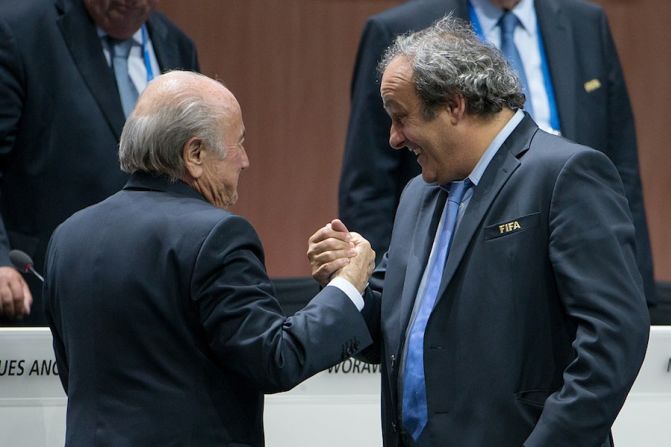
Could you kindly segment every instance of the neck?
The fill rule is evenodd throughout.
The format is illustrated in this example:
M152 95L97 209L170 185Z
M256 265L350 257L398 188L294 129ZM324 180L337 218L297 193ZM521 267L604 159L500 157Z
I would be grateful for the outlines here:
M491 143L498 134L506 125L514 115L514 111L508 108L504 109L492 116L482 117L471 117L467 137L469 141L468 159L466 164L469 168L464 177L469 175Z
M508 11L513 9L521 0L490 0L492 4L504 10Z

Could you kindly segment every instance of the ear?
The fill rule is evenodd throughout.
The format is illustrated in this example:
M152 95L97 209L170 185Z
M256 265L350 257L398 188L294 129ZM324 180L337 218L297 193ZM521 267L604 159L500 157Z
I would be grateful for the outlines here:
M204 143L202 139L197 137L192 137L183 145L182 156L187 173L191 177L195 179L200 178L203 174L204 159L206 155L206 151Z
M448 100L446 107L451 120L452 124L456 124L464 118L466 110L466 101L463 95L457 94Z

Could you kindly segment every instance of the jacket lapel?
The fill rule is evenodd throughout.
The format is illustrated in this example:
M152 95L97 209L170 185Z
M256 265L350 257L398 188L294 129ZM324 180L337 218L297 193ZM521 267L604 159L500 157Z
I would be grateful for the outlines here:
M501 189L520 164L519 158L529 147L531 139L538 129L534 122L527 115L504 143L491 161L473 194L455 234L445 267L441 284L438 294L438 302L442 299L448 286L456 271L473 237L479 228L482 220Z
M535 5L539 28L544 43L556 99L562 135L571 138L575 138L577 124L575 115L576 83L575 56L574 52L575 46L570 21L563 12L559 0L546 0L542 1L536 0Z
M59 26L65 42L69 49L73 60L81 75L101 110L110 127L118 140L125 120L115 80L111 70L105 59L95 27L83 5L78 2L64 2L65 6L59 3L58 6L62 13L58 21Z
M419 285L427 263L440 217L446 200L446 193L437 186L426 186L422 194L421 202L415 227L412 231L413 239L410 250L401 297L400 328L404 332L409 320L417 294Z
M147 30L152 43L152 45L161 73L165 72L168 67L183 68L185 67L180 67L180 57L176 45L168 45L168 30L164 23L158 20L155 14L152 14L147 22Z

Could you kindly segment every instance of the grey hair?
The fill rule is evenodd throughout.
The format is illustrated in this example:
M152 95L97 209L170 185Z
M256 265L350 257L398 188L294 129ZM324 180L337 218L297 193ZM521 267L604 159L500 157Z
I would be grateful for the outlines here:
M413 68L413 80L416 91L423 103L423 114L426 119L432 119L435 115L437 108L446 104L457 95L465 97L467 113L480 116L488 116L500 111L505 107L515 110L523 106L525 99L517 75L496 48L480 40L468 23L448 15L426 29L414 33L398 36L394 42L386 51L378 66L378 70L381 75L393 59L400 56L407 58Z
M223 135L219 134L222 127L217 123L225 116L221 109L193 88L183 88L162 96L148 110L137 113L137 108L127 120L120 137L119 158L121 170L131 174L138 171L150 173L167 175L173 180L182 178L186 171L182 155L183 147L191 137L201 138L208 147L223 158L226 150L223 143Z

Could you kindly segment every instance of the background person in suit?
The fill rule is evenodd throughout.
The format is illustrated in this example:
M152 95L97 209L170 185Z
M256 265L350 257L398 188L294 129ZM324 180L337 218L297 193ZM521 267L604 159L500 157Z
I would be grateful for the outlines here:
M286 390L313 374L344 359L371 343L367 327L359 311L364 305L361 293L374 266L374 253L366 242L352 248L346 267L305 308L289 318L283 315L264 267L262 246L249 222L222 209L236 202L239 173L249 165L243 145L244 127L239 104L223 85L200 74L174 71L160 77L148 87L122 131L119 155L122 169L132 175L124 189L106 200L76 213L56 229L49 245L44 292L60 377L68 396L66 445L263 446L263 394Z
M411 153L390 151L387 139L390 122L382 107L376 66L383 52L397 35L425 28L448 13L472 22L480 37L502 49L502 17L507 9L514 17L513 41L523 67L527 98L526 108L540 127L601 151L613 161L622 179L636 229L637 262L643 279L645 294L650 306L656 302L652 257L641 187L634 120L622 71L604 12L600 7L582 0L418 0L409 2L371 17L366 24L361 40L352 82L352 104L339 190L339 216L349 228L360 233L369 240L380 257L389 245L394 216L402 190L408 181L419 173L419 167Z
M121 188L128 177L119 170L117 155L119 136L127 113L132 107L137 93L142 91L152 77L169 69L198 70L196 51L191 40L159 13L152 12L157 0L124 1L92 0L3 0L0 6L0 315L15 317L30 312L19 324L45 325L40 283L32 277L28 279L30 290L19 273L11 265L8 254L11 249L20 249L31 255L37 268L41 270L47 243L54 228L75 211L101 200ZM117 54L122 47L129 52L126 58ZM30 309L31 295L36 300Z
M378 316L370 319L374 345L363 353L364 360L382 363L383 436L386 447L407 446L475 447L486 446L609 446L609 431L640 368L646 350L649 322L641 280L635 261L634 228L620 178L611 161L600 152L544 132L521 109L524 98L516 76L499 53L453 19L445 19L430 29L397 39L382 60L381 90L384 106L391 118L390 145L396 149L408 148L421 164L422 174L409 183L401 198L388 251L371 278L368 303L378 301L366 314ZM338 221L312 235L308 254L315 263L315 278L321 282L333 271L328 262L343 257L338 250L347 249L345 227Z

